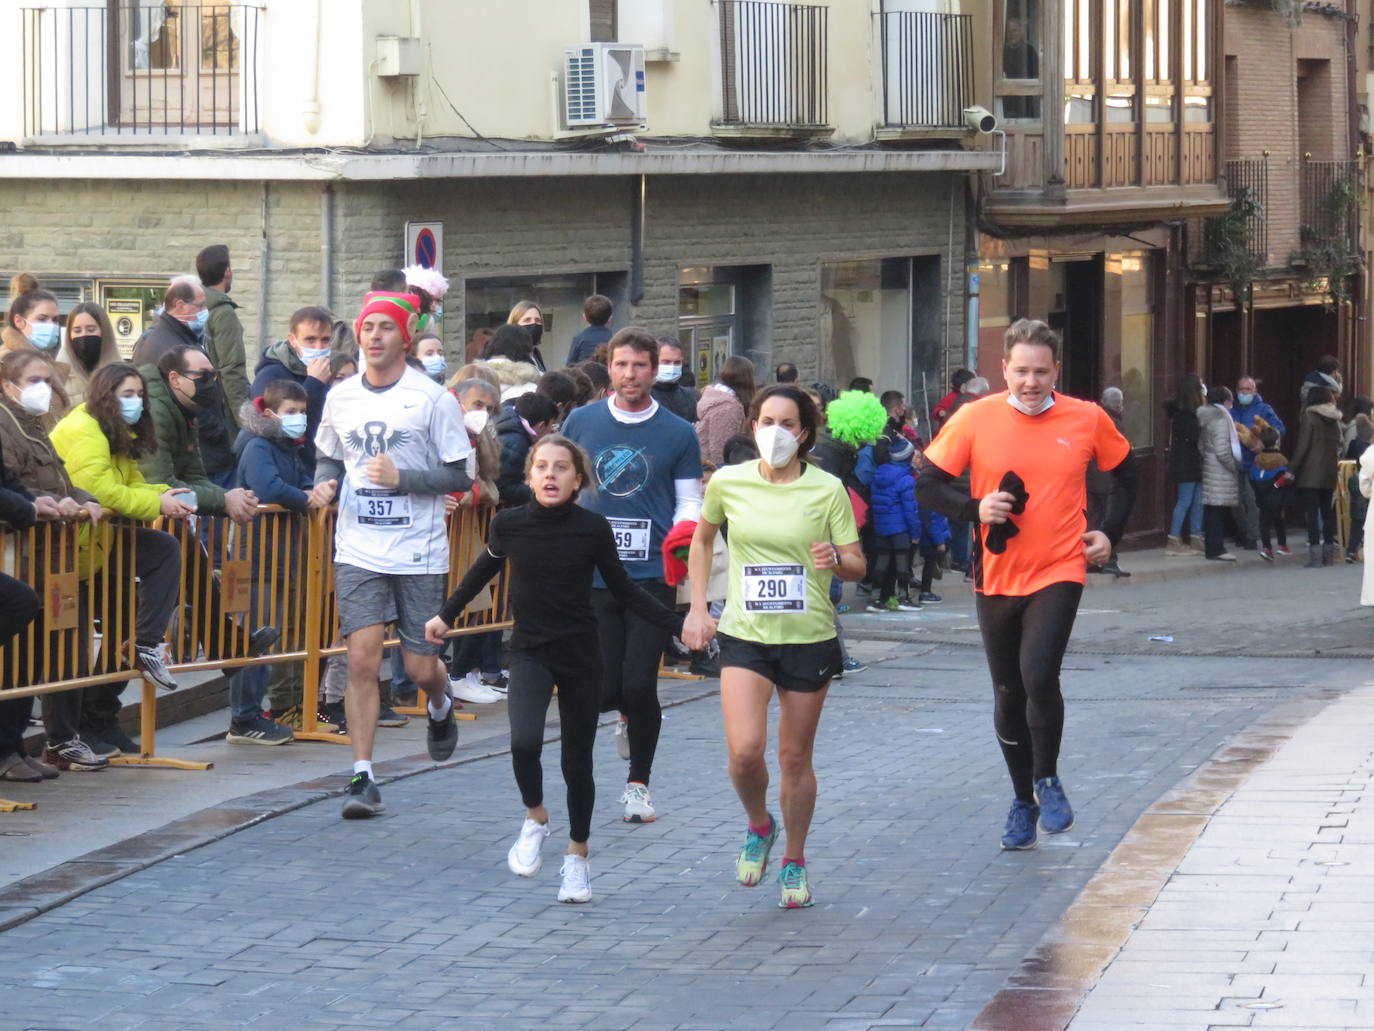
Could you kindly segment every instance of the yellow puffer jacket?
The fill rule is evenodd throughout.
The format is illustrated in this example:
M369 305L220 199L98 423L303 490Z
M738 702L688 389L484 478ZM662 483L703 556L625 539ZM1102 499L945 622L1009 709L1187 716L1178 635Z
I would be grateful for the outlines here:
M169 489L168 485L147 483L140 471L137 461L127 455L112 455L108 440L96 419L88 413L84 404L76 407L55 426L49 438L65 465L74 485L90 493L106 508L128 518L147 521L157 518L160 513L160 496Z

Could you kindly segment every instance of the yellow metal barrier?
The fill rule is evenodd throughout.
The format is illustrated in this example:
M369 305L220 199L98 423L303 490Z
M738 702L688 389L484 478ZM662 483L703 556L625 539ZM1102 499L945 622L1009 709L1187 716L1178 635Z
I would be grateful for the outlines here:
M269 505L249 524L238 527L223 517L155 523L178 541L182 563L176 611L165 640L173 673L232 670L255 664L302 662L305 668L303 725L297 739L347 743L348 737L318 732L316 709L322 665L326 657L347 652L339 638L333 567L335 513L332 507L305 516ZM54 522L0 535L4 548L0 570L34 587L43 602L40 617L0 652L0 697L26 697L142 678L134 662L134 630L137 612L133 521L115 518L94 524ZM451 556L449 586L454 587L484 545L491 511L460 509L449 516ZM142 680L140 755L114 758L113 764L204 770L212 764L156 756L157 689ZM448 636L508 629L508 582L504 574ZM282 636L268 655L249 655L249 634L267 624L278 627Z

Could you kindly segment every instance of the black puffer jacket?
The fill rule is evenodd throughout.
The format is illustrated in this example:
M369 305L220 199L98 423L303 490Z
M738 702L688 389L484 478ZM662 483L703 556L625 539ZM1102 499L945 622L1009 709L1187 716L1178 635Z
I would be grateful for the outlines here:
M500 447L500 472L497 482L501 508L517 507L531 501L532 494L525 480L525 462L533 441L512 404L502 405L495 423L495 431Z
M1202 477L1202 462L1199 446L1201 431L1196 412L1190 409L1181 410L1171 401L1165 406L1171 421L1171 432L1168 470L1170 479L1175 483L1201 482Z

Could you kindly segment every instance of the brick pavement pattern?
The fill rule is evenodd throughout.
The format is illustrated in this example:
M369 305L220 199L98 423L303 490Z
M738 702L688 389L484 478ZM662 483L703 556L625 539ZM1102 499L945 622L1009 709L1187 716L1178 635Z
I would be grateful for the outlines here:
M382 786L388 813L372 822L343 823L335 799L289 813L106 886L0 935L0 1028L195 1031L230 1028L435 1028L760 1029L963 1028L1063 911L1142 811L1232 734L1286 699L1358 683L1366 663L1268 660L1260 687L1235 660L1069 657L1065 678L1069 717L1060 771L1079 815L1076 828L1029 853L1001 854L996 845L1011 793L991 730L989 681L978 649L908 647L833 688L818 740L819 806L808 858L818 902L810 911L780 911L775 881L750 891L732 880L744 822L726 776L718 706L709 699L669 710L653 788L661 819L652 825L623 825L616 802L624 770L606 733L597 750L600 803L591 838L594 902L577 908L556 903L558 860L566 828L554 745L544 764L554 831L543 873L532 882L509 875L503 860L522 817L507 758L488 759Z

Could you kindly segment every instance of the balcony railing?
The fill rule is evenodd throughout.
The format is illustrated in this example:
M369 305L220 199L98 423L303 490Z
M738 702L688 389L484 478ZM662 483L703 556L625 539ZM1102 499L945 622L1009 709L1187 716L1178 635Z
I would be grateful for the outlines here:
M962 111L973 103L973 16L909 12L884 12L878 14L883 78L883 126L891 128L964 128Z
M1303 250L1324 249L1341 256L1353 255L1358 249L1358 162L1353 160L1336 160L1328 161L1303 159L1300 168L1301 216L1300 236Z
M143 136L232 135L258 132L261 7L252 4L219 2L151 4L146 1L95 6L21 8L25 136Z
M1227 265L1240 259L1256 268L1263 267L1268 257L1268 217L1269 171L1267 158L1230 160L1225 163L1226 190L1234 203L1231 212L1208 221L1206 236L1206 259L1210 264Z
M827 126L827 7L756 0L715 0L718 13L722 94L721 125L815 129Z

